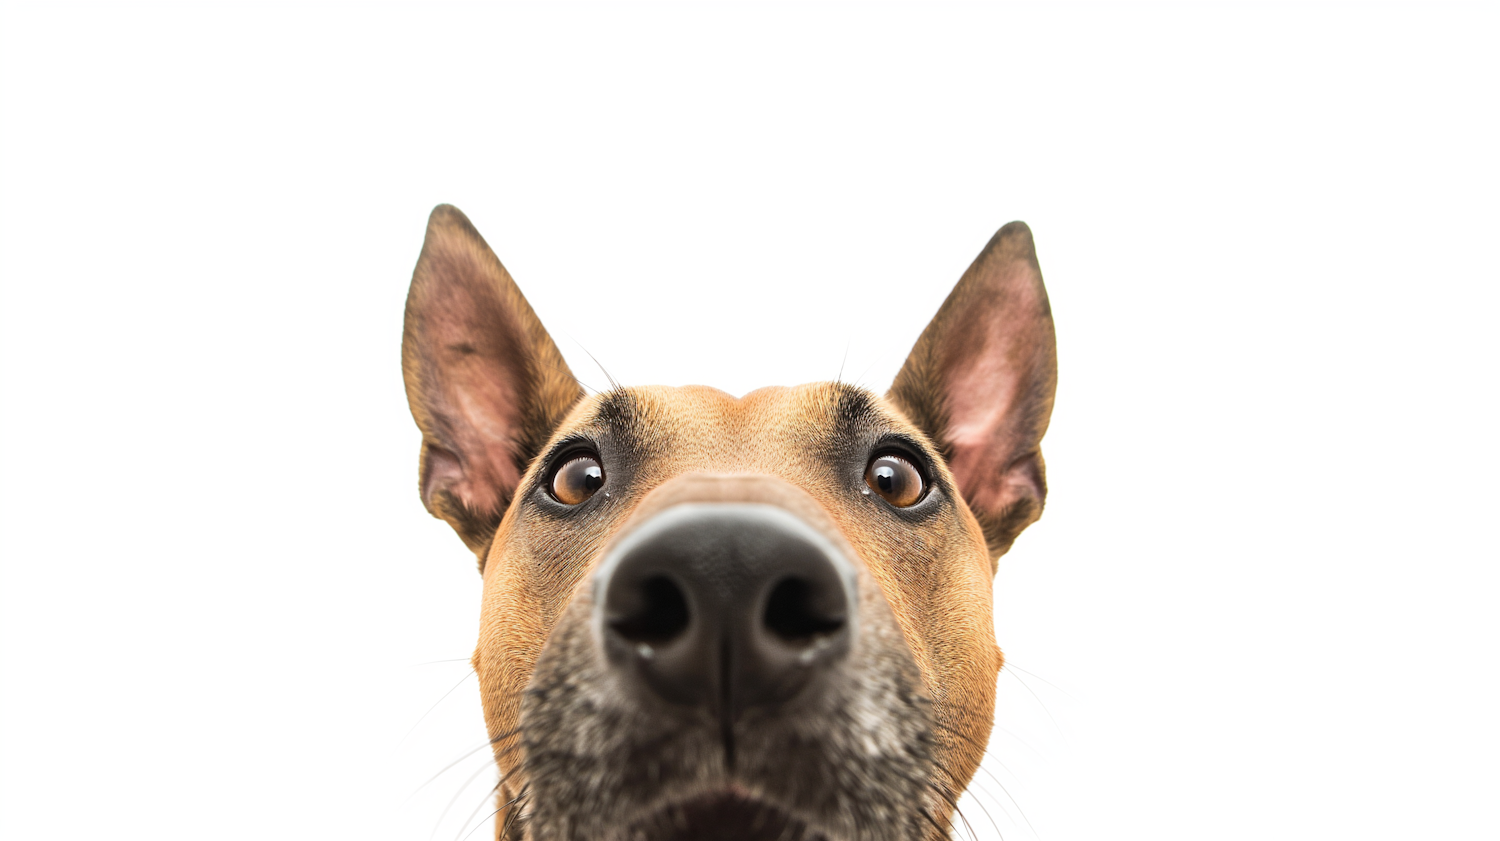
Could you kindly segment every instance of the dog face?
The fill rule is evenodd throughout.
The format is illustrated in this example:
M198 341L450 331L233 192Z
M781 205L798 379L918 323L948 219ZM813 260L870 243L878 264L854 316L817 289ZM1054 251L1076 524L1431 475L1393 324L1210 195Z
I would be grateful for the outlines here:
M991 586L994 562L1041 512L1046 486L1040 449L1056 383L1051 315L1028 229L1016 222L997 233L934 317L885 398L841 382L761 389L739 399L709 388L621 388L586 396L504 268L462 214L446 205L434 210L408 302L403 354L408 396L423 437L419 487L428 510L449 522L479 558L485 589L480 640L474 656L489 732L501 772L496 837L538 839L919 839L945 836L953 806L978 766L991 730L996 674L1004 661L993 637Z

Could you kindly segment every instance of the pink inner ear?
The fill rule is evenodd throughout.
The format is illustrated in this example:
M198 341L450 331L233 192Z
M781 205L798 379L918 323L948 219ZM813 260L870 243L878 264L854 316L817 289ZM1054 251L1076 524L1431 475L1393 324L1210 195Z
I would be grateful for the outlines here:
M946 385L947 426L944 436L950 451L949 465L968 504L977 511L998 514L1026 494L1041 495L1035 471L1011 469L1031 445L1027 401L1031 384L1041 372L1036 369L1051 346L1038 315L1046 311L1028 271L1025 277L1010 276L999 279L996 290L966 322L948 349ZM1010 272L1027 271L1011 266Z
M476 360L465 366L463 375L455 377L449 389L470 439L464 450L474 454L460 497L471 510L486 512L495 511L501 502L500 489L513 489L520 481L515 463L513 439L522 422L518 408L517 390L503 368Z
M433 254L433 271L448 281L437 288L425 312L424 358L437 388L430 409L441 425L454 452L442 452L436 447L429 456L429 480L423 484L425 494L447 488L472 512L495 513L520 480L514 454L515 441L523 422L521 404L526 364L516 319L501 302L491 280L475 262L480 255L465 254L467 243L458 243L453 252Z
M1006 424L1011 407L1015 405L1020 378L1005 362L1002 354L987 346L963 369L955 372L949 381L948 410L949 424L946 437L950 452L950 468L959 484L962 495L973 509L999 512L1011 502L1013 492L1005 476L1013 445ZM996 338L989 338L985 345L1004 344Z

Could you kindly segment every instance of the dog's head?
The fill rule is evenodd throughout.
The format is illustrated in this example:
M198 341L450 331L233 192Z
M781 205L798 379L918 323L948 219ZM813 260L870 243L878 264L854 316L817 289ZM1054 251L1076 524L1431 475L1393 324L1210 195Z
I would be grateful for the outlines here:
M485 584L481 633L474 657L490 736L501 772L496 837L580 841L643 839L791 839L908 841L945 835L954 804L980 763L992 724L995 684L1002 657L993 636L991 582L995 561L1041 512L1046 490L1040 442L1050 418L1056 371L1052 320L1028 228L1007 224L986 246L922 334L886 397L840 382L762 389L738 399L710 388L622 388L587 396L504 268L462 213L444 205L433 212L407 304L403 359L408 398L423 436L419 491L429 511L448 522L478 557Z

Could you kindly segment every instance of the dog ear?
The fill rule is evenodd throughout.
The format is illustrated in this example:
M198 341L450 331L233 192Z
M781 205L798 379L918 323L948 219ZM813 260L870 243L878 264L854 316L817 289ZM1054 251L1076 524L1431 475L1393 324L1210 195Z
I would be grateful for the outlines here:
M1039 444L1049 424L1056 383L1055 328L1029 228L1022 222L1013 222L1000 229L970 266L922 334L886 396L933 439L946 459L963 497L982 525L992 559L1004 553L1023 529L1040 517L1046 494L1045 467Z
M583 393L561 355L510 276L469 220L455 207L440 205L432 211L407 300L402 351L403 374L411 411L423 435L418 483L423 503L432 514L447 521L481 561L526 468Z

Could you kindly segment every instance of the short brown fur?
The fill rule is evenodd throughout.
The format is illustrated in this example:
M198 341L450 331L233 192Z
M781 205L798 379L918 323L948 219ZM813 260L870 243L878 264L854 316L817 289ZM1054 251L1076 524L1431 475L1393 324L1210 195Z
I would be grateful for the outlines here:
M885 399L839 382L761 389L739 399L704 386L626 388L586 397L510 277L461 213L444 205L434 211L408 303L402 362L414 416L423 434L421 492L430 512L448 521L480 560L484 589L480 638L474 655L488 728L502 776L495 837L564 837L548 827L590 825L577 804L531 803L536 752L548 737L528 734L526 720L541 720L537 698L555 670L545 659L561 659L592 597L587 582L604 551L656 489L690 480L711 484L720 476L763 476L785 483L822 512L858 558L877 628L886 614L893 630L883 650L915 667L911 713L931 736L919 754L929 770L922 823L893 837L936 837L981 761L992 725L996 676L1004 661L993 636L991 582L994 561L1041 512L1047 487L1039 445L1050 415L1056 372L1051 316L1028 229L1016 222L1000 230L963 277L918 342ZM911 442L932 465L932 502L923 516L903 519L851 485L848 463L890 436ZM601 441L620 450L603 497L586 518L550 514L534 505L558 445L574 440ZM548 810L575 810L566 821L547 823ZM992 390L988 403L953 390ZM982 476L950 470L954 458ZM605 781L603 790L617 795L625 783ZM822 832L856 832L828 822Z

